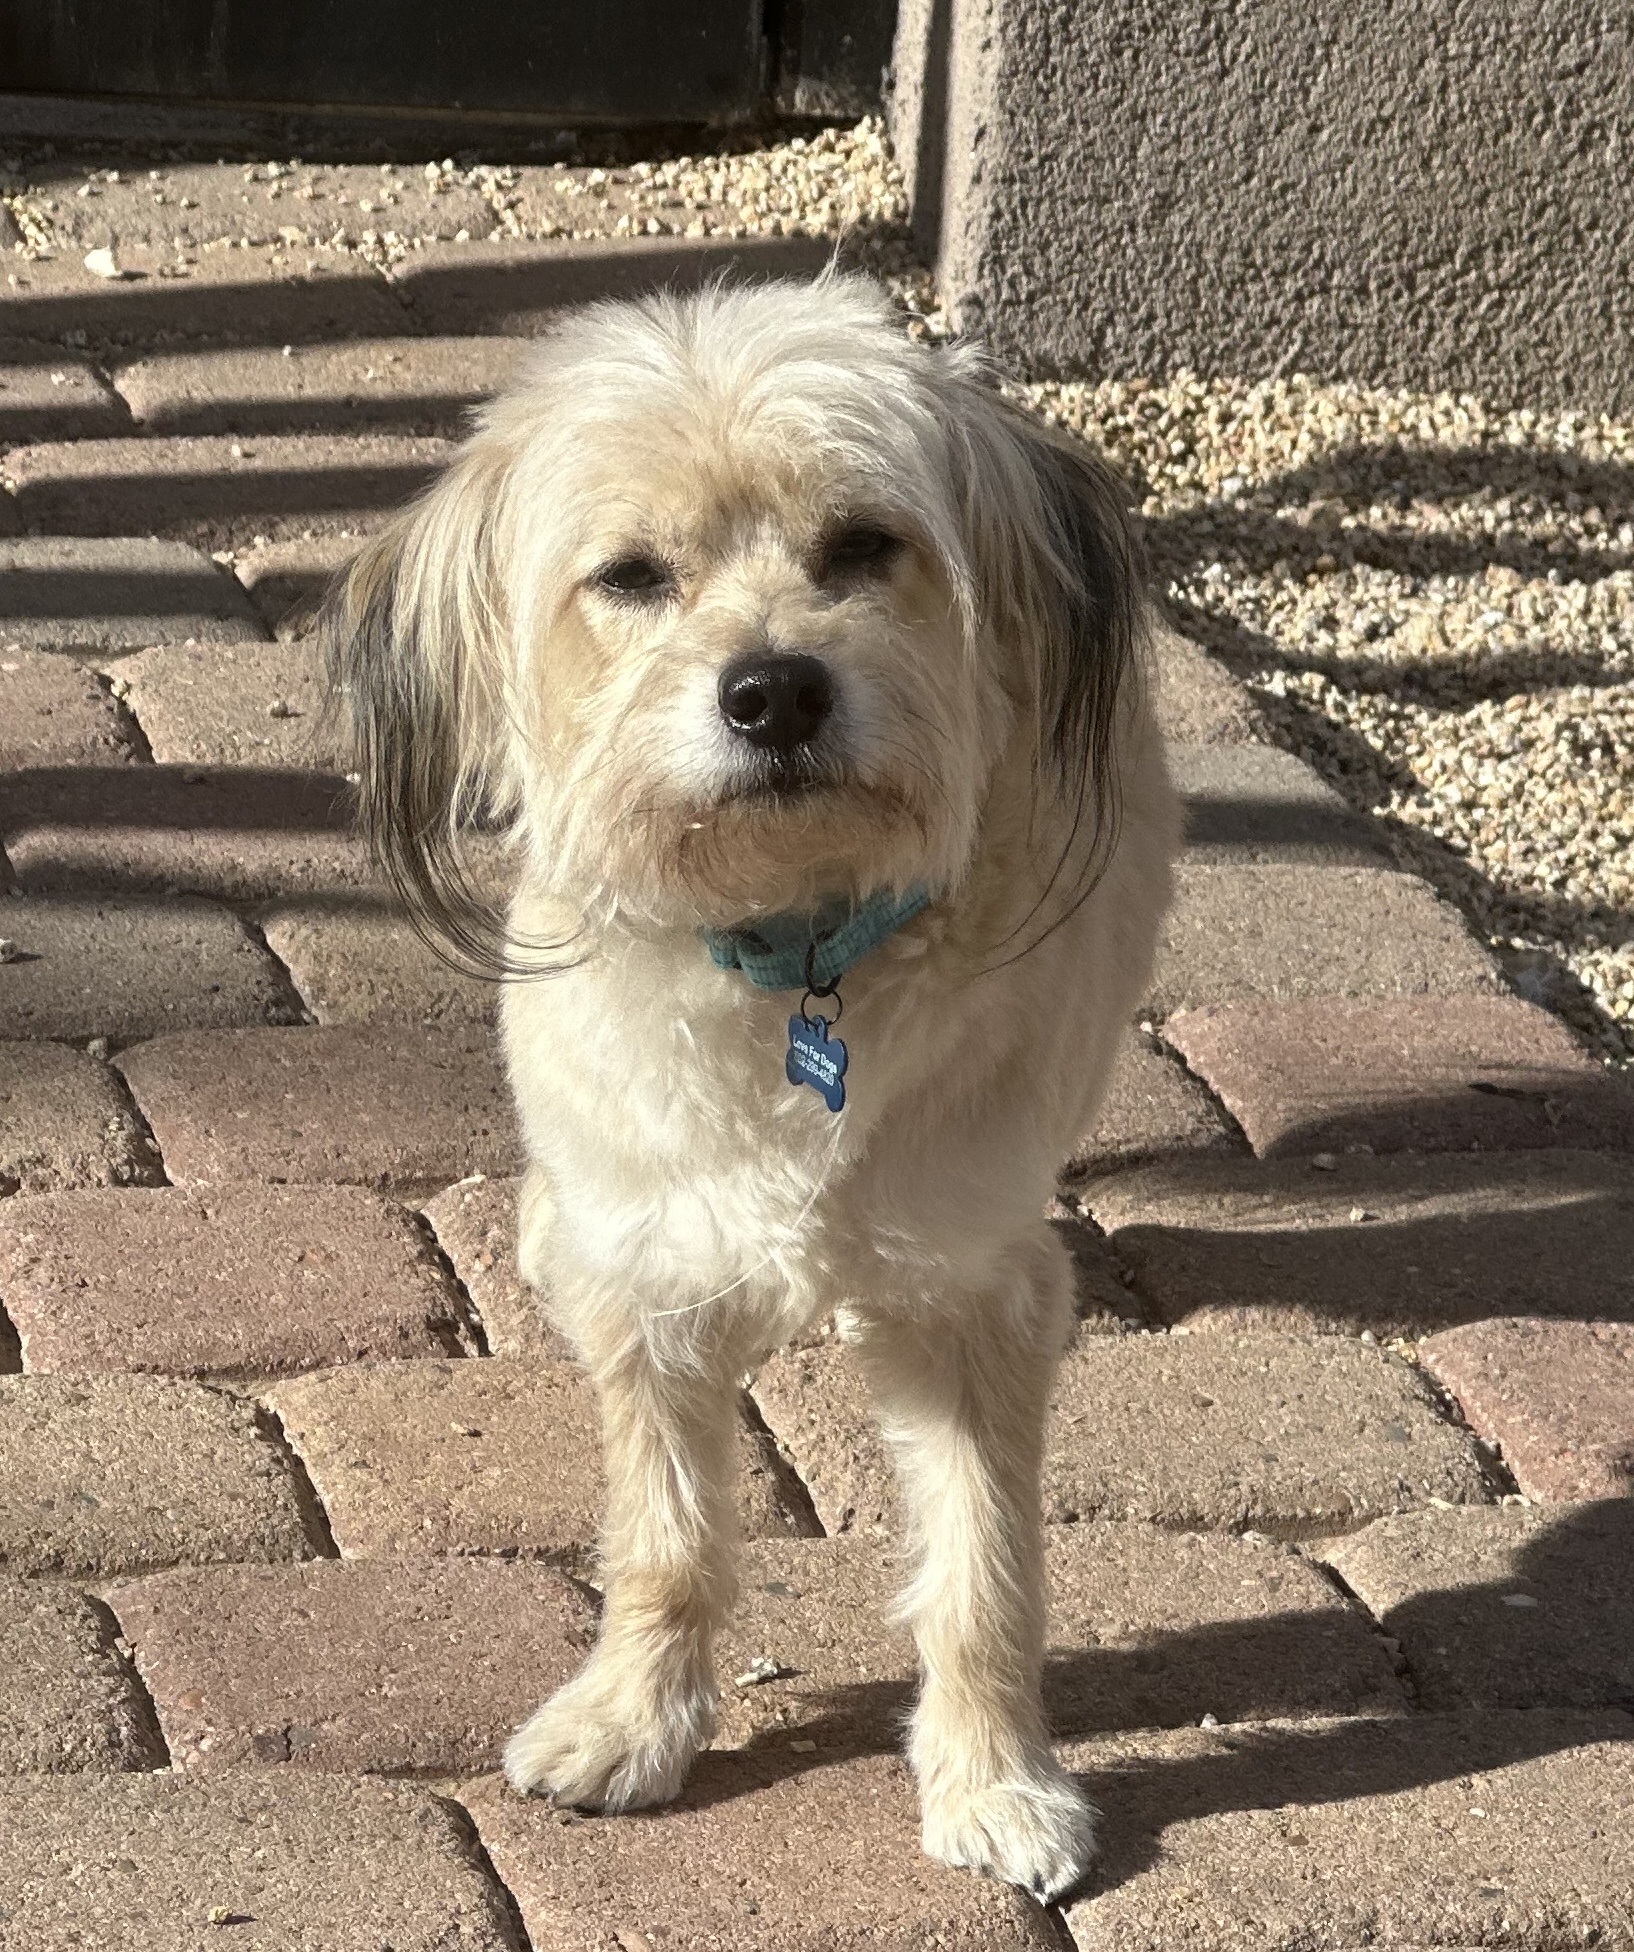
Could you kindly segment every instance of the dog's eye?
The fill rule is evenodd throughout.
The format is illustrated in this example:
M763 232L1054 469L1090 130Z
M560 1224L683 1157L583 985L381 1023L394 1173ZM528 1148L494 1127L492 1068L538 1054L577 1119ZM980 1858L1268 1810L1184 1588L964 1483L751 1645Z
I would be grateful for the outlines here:
M632 556L613 561L597 571L594 580L604 590L620 596L649 598L667 594L672 590L674 582L673 574L669 567L657 559L643 556Z
M829 540L823 552L821 574L823 578L881 572L892 563L902 548L901 540L873 524L859 522L848 525Z

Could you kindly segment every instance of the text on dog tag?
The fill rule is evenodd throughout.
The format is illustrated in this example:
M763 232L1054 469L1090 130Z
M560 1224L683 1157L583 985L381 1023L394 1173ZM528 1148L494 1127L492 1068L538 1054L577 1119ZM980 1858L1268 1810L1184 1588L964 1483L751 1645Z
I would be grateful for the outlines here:
M788 1019L789 1047L786 1058L786 1074L791 1084L807 1083L818 1091L832 1113L838 1113L846 1103L844 1077L848 1064L847 1047L841 1039L829 1036L829 1022L820 1016L808 1019L801 1014Z

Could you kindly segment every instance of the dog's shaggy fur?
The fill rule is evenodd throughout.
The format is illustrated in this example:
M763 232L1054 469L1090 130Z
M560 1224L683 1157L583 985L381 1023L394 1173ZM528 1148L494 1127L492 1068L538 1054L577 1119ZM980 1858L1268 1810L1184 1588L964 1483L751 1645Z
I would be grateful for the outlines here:
M511 1782L570 1804L618 1810L671 1798L713 1725L712 1631L732 1604L733 1431L740 1378L831 1309L868 1385L900 1476L912 1565L903 1603L924 1667L910 1742L930 1854L1059 1896L1089 1862L1093 1812L1052 1756L1039 1702L1044 1615L1038 1485L1046 1393L1073 1318L1070 1269L1042 1214L1060 1162L1090 1119L1150 964L1178 823L1142 684L1143 592L1120 491L1095 459L1007 406L977 354L911 344L870 285L833 278L591 309L552 331L427 496L366 549L325 619L333 670L355 713L367 817L380 854L419 916L462 953L504 968L503 1034L528 1151L519 1257L589 1366L603 1402L608 1486L605 1621L585 1669L519 1729L505 1756ZM837 1118L783 1075L792 999L713 966L698 931L917 885L935 901L845 978L849 1103ZM717 697L723 666L762 649L819 657L833 678L832 714L781 769L732 732ZM502 925L461 869L459 832L484 812L512 824L517 887Z

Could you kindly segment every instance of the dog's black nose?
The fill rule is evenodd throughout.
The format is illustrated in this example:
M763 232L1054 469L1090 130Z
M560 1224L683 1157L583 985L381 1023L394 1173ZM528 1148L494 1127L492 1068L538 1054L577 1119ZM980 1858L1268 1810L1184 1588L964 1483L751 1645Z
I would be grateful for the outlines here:
M750 653L733 660L721 673L717 692L722 715L735 733L756 747L783 754L812 739L833 708L833 682L828 668L820 659L809 655Z

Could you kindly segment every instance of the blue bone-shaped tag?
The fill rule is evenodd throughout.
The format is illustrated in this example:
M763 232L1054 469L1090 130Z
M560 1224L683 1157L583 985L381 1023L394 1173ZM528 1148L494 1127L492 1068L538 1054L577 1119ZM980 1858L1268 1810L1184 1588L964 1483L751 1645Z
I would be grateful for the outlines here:
M820 1016L809 1020L798 1014L788 1020L789 1047L786 1058L786 1075L791 1084L807 1083L817 1090L832 1113L838 1113L845 1104L844 1075L849 1064L846 1044L838 1037L830 1038L828 1021Z

